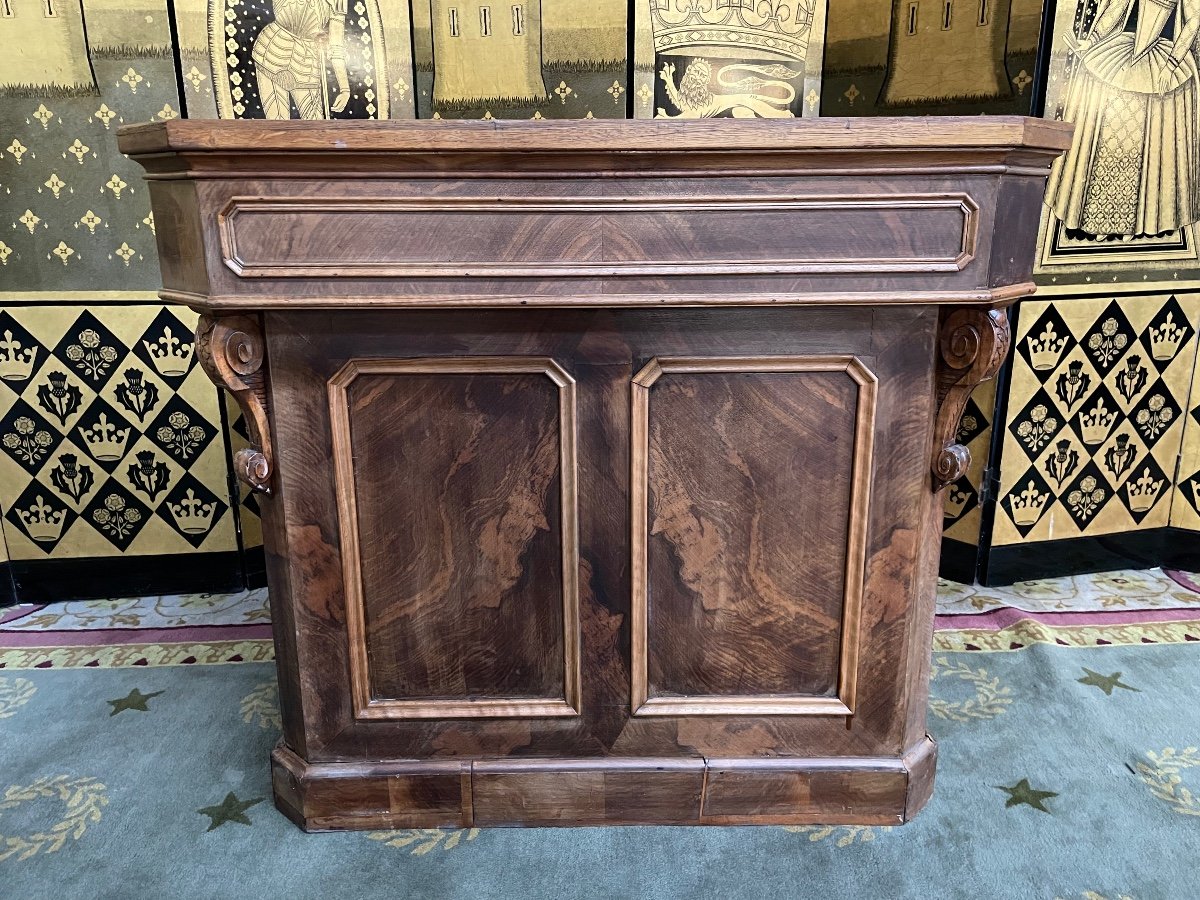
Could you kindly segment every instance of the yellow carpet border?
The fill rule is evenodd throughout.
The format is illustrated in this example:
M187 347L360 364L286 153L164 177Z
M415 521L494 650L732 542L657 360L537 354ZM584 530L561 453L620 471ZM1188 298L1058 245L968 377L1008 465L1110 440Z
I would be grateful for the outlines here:
M1038 643L1079 648L1148 644L1177 644L1195 642L1200 636L1200 619L1163 622L1149 622L1107 625L1103 624L1060 626L1049 625L1034 619L1023 619L1001 629L952 629L935 631L933 646L934 652L1012 652Z

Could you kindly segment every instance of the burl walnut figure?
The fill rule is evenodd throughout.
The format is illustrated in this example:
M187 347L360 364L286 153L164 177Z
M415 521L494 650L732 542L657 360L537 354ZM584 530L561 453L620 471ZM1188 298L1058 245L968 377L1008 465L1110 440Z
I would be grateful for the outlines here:
M272 756L276 805L305 829L625 823L901 823L931 796L936 749L924 730L943 487L963 475L969 456L954 435L971 388L996 373L1010 342L1005 306L1028 293L1041 200L1051 162L1069 143L1069 125L1014 118L709 122L172 122L122 129L120 146L147 169L167 299L202 312L197 342L204 369L242 403L255 445L237 456L238 475L261 495L285 735Z

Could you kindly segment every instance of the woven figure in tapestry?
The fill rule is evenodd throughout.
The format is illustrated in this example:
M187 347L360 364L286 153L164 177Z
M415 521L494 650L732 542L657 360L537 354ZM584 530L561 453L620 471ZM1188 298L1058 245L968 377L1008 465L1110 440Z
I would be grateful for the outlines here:
M345 55L345 21L348 0L274 0L274 21L264 26L253 45L253 57L264 115L268 119L291 119L291 102L295 104L301 118L317 120L345 110L350 94ZM327 59L338 89L335 97L329 102L325 75Z
M1093 16L1077 15L1063 118L1077 125L1071 150L1055 164L1049 181L1047 202L1068 230L1099 238L1153 236L1180 229L1200 219L1200 181L1197 159L1197 34L1200 29L1200 0L1099 0Z

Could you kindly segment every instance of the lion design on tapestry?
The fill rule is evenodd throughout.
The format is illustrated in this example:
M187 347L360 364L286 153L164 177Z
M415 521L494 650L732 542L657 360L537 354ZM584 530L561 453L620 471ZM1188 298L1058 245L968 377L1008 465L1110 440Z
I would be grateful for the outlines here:
M688 64L677 88L674 80L675 66L666 62L659 73L671 102L681 111L677 116L669 115L662 107L658 108L656 118L674 118L695 119L715 117L728 113L734 117L795 117L789 108L796 95L795 89L786 79L796 78L801 74L779 64L759 65L740 63L729 64L718 70L716 81L720 87L737 89L738 93L714 93L711 87L712 66L708 60L696 59ZM727 80L727 75L736 69L752 73L738 81ZM755 75L771 76L765 79Z

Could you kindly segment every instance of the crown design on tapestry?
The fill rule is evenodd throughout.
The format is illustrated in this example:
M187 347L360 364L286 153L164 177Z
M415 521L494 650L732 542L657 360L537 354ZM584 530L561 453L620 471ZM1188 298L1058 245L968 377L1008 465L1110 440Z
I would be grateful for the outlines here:
M1102 443L1108 435L1117 416L1117 412L1107 410L1105 400L1102 396L1091 409L1082 413L1079 420L1081 437L1085 444L1093 445Z
M1125 487L1131 511L1138 514L1147 512L1153 507L1165 482L1165 479L1156 479L1152 476L1150 468L1146 467L1141 476L1126 483Z
M28 534L36 542L54 542L59 539L65 520L65 512L61 510L56 510L49 506L41 495L37 495L33 504L26 508L17 510L18 515Z
M120 460L124 454L127 441L131 429L127 427L122 430L110 422L106 413L101 413L96 424L88 428L81 426L77 429L87 449L96 460L103 462L114 462Z
M1039 337L1028 336L1026 340L1030 355L1031 366L1036 370L1050 370L1057 364L1059 356L1068 341L1067 337L1060 337L1056 335L1054 323L1048 322Z
M180 530L187 534L197 535L207 533L212 526L213 518L216 508L216 504L211 502L207 503L196 497L193 489L189 487L183 499L176 503L168 502L168 507Z
M19 340L15 339L11 330L5 330L0 345L0 379L7 381L25 381L31 377L37 354L37 345L27 348L23 346Z
M164 327L163 333L154 341L143 340L143 344L154 366L161 375L172 377L184 376L188 371L191 361L194 347L193 343L182 341L173 334L172 328L168 325Z
M1184 327L1174 325L1174 312L1168 312L1165 321L1158 329L1151 325L1149 329L1151 352L1153 359L1161 362L1173 359L1179 349L1186 332Z
M787 59L803 62L807 54L812 22L812 3L808 0L719 0L707 3L690 2L680 3L675 0L650 0L655 50L660 53L672 52L701 53L700 48L728 48L735 45L744 57Z
M947 519L956 520L963 515L966 506L971 496L970 492L961 490L957 486L952 484L948 489L944 511L944 517Z
M1030 480L1025 489L1018 494L1010 494L1010 511L1014 521L1018 526L1025 527L1034 525L1040 517L1051 495L1047 492L1043 493L1038 490L1035 482Z

